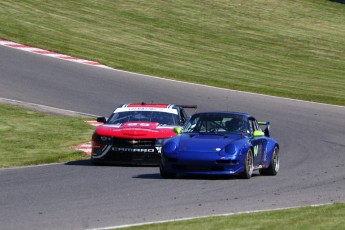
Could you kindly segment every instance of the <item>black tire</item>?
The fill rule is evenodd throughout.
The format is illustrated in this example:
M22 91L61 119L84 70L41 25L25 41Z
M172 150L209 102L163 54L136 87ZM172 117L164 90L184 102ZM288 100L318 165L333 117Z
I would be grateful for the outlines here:
M252 150L250 149L249 149L246 155L245 162L244 161L244 166L245 170L239 175L240 178L245 179L250 179L253 173L254 166L253 163L254 162Z
M161 167L160 168L160 174L162 178L171 179L175 178L176 176L176 174L174 173L167 172L163 171Z
M96 161L91 158L90 160L91 164L91 165L96 166L103 166L107 164L106 162L100 162L96 160Z
M103 165L101 163L97 162L95 162L95 161L91 159L91 165L96 166Z
M91 165L97 165L97 161L96 163L92 158L90 159Z
M277 174L279 170L279 164L280 166L279 159L279 151L278 147L275 147L274 151L272 155L272 160L271 158L270 164L268 168L262 169L259 170L261 176L262 175L268 175L273 176L277 175Z

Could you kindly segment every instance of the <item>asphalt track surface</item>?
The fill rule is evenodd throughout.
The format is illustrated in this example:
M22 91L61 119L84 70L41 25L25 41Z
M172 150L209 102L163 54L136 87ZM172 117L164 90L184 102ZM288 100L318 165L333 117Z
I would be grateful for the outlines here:
M83 229L122 225L199 216L320 204L345 201L345 108L341 107L270 97L166 80L113 70L97 68L20 51L0 46L0 97L34 103L91 114L108 116L117 104L142 101L187 104L198 104L199 111L216 110L240 111L254 114L258 120L270 120L272 136L279 141L281 148L281 167L278 175L274 177L255 175L249 180L198 177L194 178L160 179L158 167L147 167L91 166L88 160L41 166L10 169L0 169L0 217L1 229Z

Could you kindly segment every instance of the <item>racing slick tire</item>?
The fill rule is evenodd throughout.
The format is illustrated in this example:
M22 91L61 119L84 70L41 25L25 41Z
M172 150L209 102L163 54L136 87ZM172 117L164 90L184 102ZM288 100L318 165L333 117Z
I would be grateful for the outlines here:
M168 179L172 179L176 177L176 174L174 173L167 172L163 171L161 167L160 168L160 174L162 178Z
M95 160L90 160L91 164L91 165L95 166L99 166L103 164L101 163L93 161Z
M240 178L245 179L250 179L253 173L254 165L253 153L251 149L249 149L246 155L244 166L244 170L245 169L239 176Z
M277 174L279 170L279 150L277 146L276 146L273 153L272 158L270 162L270 164L268 168L260 169L259 171L260 175L268 175L273 176L277 175Z

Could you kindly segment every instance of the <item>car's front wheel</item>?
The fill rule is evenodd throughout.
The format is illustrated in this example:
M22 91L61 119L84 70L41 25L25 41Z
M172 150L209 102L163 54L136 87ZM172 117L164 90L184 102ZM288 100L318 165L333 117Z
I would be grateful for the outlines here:
M92 159L90 160L91 164L91 165L98 166L96 165L100 165L100 163L95 161Z
M176 177L176 174L174 173L167 172L161 169L163 168L160 166L160 174L162 178L168 178L169 179L170 178L171 179Z
M260 175L269 175L273 176L277 175L277 174L279 170L280 165L279 158L279 151L278 147L275 147L270 163L269 167L264 169L259 169Z
M245 179L250 179L253 173L254 166L253 161L253 154L251 149L249 149L246 155L245 161L244 164L244 171L240 174L240 178Z

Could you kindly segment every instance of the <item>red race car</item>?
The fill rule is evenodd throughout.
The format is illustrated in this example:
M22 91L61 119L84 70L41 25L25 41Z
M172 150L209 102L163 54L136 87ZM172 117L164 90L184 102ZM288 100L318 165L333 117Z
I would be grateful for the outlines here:
M137 103L135 104L125 104L118 106L108 119L101 117L97 118L97 121L105 124L98 126L92 136L92 145L91 162L94 164L104 163L119 164L157 165L159 165L161 157L161 147L166 140L176 135L174 128L182 126L187 119L187 115L184 108L193 108L196 110L197 106L193 105L189 106L185 105L161 104L155 104Z

